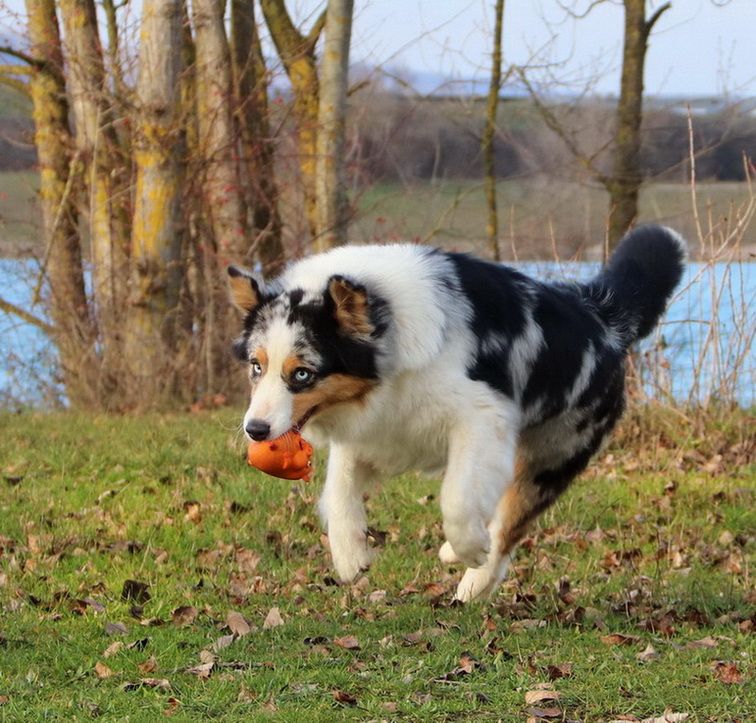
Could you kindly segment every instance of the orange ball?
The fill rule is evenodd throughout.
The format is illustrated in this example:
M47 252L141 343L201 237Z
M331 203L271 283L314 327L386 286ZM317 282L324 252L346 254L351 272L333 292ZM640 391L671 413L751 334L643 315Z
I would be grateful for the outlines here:
M313 469L311 460L313 451L311 444L304 439L298 431L292 429L276 439L262 442L251 442L248 447L247 454L248 464L270 475L289 480L301 479L308 482L312 475Z

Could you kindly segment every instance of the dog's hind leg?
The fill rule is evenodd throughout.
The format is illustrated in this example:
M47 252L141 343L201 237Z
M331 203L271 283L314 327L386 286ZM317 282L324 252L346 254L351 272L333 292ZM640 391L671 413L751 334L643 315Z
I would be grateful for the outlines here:
M496 516L497 503L503 493L506 483L513 477L517 432L516 411L483 403L469 411L466 421L450 432L448 462L441 490L441 506L444 530L448 543L442 550L448 562L454 557L473 568L486 565L492 540L488 527Z
M374 550L368 543L366 511L363 497L373 479L373 470L358 460L349 448L332 443L330 451L326 479L319 503L320 516L327 533L334 566L339 577L344 582L352 582L361 572L368 570L374 555Z
M505 491L498 504L495 516L489 526L492 543L492 547L485 565L479 568L470 568L466 570L458 586L455 598L467 603L476 598L490 596L496 591L507 574L512 550L524 535L529 525L556 497L535 484L525 465L519 459L514 478Z

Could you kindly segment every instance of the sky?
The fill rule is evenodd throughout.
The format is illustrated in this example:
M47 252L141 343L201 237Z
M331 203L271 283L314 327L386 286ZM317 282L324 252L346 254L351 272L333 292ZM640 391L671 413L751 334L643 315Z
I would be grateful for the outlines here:
M355 0L352 48L352 61L424 79L425 91L440 77L461 80L486 79L489 72L494 0ZM756 96L756 0L672 0L672 7L660 19L651 38L646 67L646 93L657 95L709 95ZM582 19L571 18L564 5L583 12L590 4L590 0L506 0L503 41L504 64L537 66L536 73L568 92L580 92L589 86L597 93L609 94L618 92L623 22L621 0L603 0ZM324 4L323 0L286 0L291 12L306 28ZM0 0L0 7L23 13L23 0ZM661 5L661 0L648 0L649 13ZM138 12L140 0L131 0L134 12Z

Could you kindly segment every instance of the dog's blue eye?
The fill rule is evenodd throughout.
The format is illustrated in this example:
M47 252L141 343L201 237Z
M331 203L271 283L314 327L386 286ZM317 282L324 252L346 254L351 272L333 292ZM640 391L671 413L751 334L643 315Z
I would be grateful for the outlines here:
M292 378L295 382L300 383L307 383L311 381L314 376L314 372L312 370L302 367L296 369L293 373Z
M251 373L253 377L258 377L262 375L262 367L260 363L256 360L252 360L250 363L250 367Z

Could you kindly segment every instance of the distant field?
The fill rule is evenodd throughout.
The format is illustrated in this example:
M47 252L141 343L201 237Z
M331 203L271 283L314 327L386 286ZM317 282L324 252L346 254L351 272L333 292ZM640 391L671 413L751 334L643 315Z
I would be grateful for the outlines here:
M0 256L8 256L25 255L31 252L38 253L43 246L40 233L41 221L36 196L38 179L36 171L8 171L0 173Z
M553 258L555 247L560 257L598 258L606 227L607 195L603 189L578 183L537 177L502 180L498 186L501 248L506 258ZM482 185L472 181L452 181L435 184L377 184L361 192L356 199L357 215L351 229L352 238L359 242L405 240L438 244L446 247L486 253L485 226L485 208ZM0 255L15 255L40 251L39 216L35 201L36 175L33 171L0 173ZM657 183L646 185L641 198L641 218L645 221L657 221L673 226L691 239L696 236L689 188L683 184ZM699 213L705 226L710 218L716 223L733 216L733 209L745 203L749 195L746 183L703 183L698 188ZM743 240L747 246L756 248L756 225L751 224ZM302 219L292 219L292 229Z
M535 258L552 258L555 246L561 257L600 257L600 245L605 234L608 197L603 188L543 178L502 180L498 185L500 243L504 257ZM482 185L477 182L450 182L437 185L377 185L364 192L359 203L361 215L352 228L352 237L360 240L409 239L482 252L486 249L485 231L486 213ZM659 183L646 185L641 196L641 220L660 222L674 227L692 240L696 236L690 189L683 184ZM748 189L745 183L709 183L698 185L699 214L705 225L711 217L715 223L732 216L733 208L748 201ZM756 244L756 229L752 223L743 241L748 245Z

